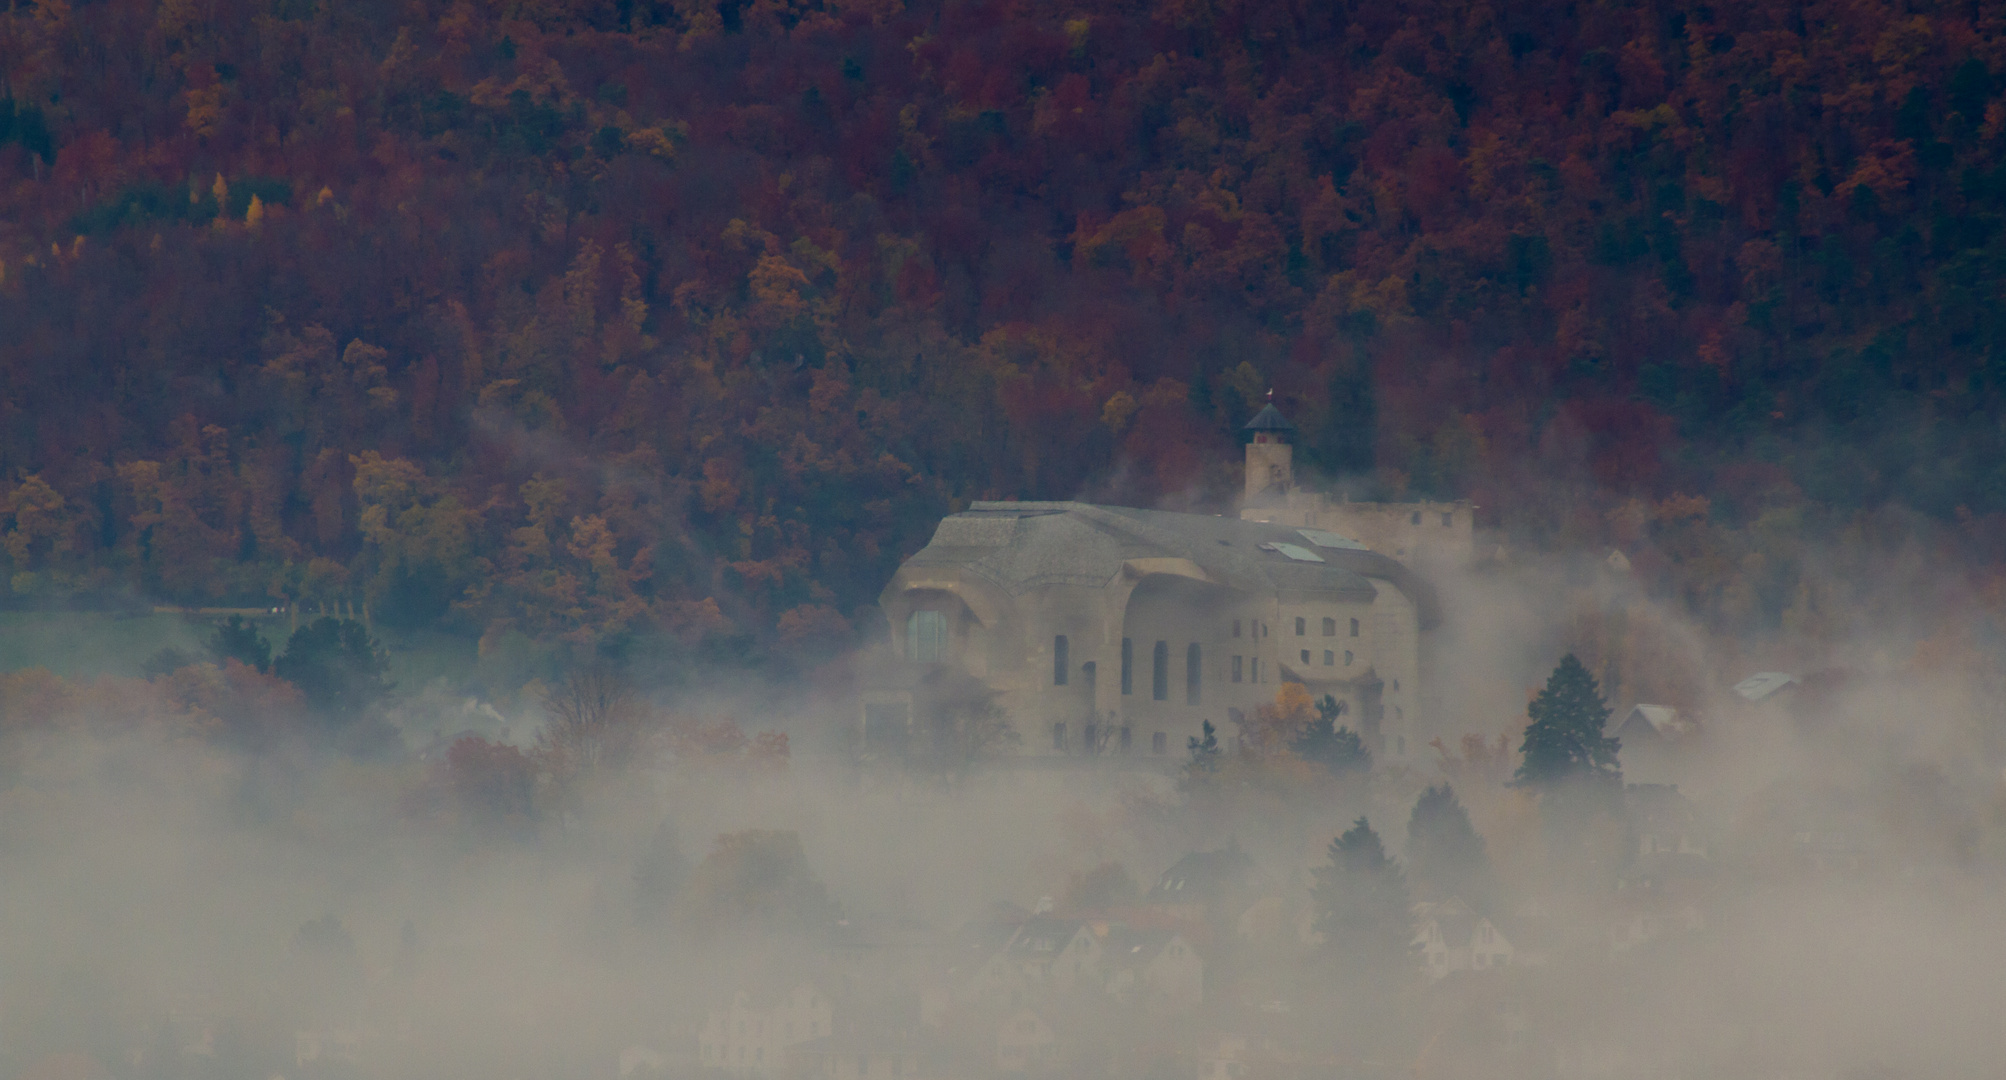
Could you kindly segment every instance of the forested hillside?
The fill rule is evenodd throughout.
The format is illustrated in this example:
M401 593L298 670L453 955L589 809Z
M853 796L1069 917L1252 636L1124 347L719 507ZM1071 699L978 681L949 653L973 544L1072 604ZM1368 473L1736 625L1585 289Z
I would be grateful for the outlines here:
M894 568L961 499L1074 497L1223 509L1238 478L1234 432L1269 385L1304 433L1299 458L1363 494L1467 496L1520 544L1622 544L1651 582L1732 629L1775 625L1819 606L1805 546L1842 525L1869 539L1925 519L1981 561L1996 560L2006 495L2006 15L1986 4L1541 2L685 0L12 0L0 14L0 487L13 603L87 592L189 602L366 601L378 622L586 645L659 633L684 640L839 641Z

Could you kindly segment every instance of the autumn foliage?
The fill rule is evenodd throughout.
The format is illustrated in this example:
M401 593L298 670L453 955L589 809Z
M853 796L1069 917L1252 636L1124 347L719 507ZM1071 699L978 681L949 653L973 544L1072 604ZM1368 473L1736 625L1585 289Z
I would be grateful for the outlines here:
M1838 522L1895 499L1981 539L2006 503L1998 413L2006 387L2000 216L2006 209L2006 29L1983 7L1850 1L1621 5L1000 0L578 3L35 0L0 11L0 550L9 600L129 592L173 600L365 605L381 623L586 646L650 637L732 650L758 640L804 654L847 640L896 562L963 499L1073 496L1210 506L1233 488L1233 432L1269 385L1301 429L1300 461L1369 493L1467 496L1525 539L1620 543L1627 528L1665 557L1642 570L1730 621L1817 612L1774 540L1734 531L1778 511ZM1696 521L1677 499L1716 491Z

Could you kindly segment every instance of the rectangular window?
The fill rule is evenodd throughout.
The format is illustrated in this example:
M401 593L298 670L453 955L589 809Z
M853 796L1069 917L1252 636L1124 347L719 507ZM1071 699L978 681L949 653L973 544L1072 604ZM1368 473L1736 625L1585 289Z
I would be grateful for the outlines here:
M1249 682L1258 684L1261 680L1260 675L1259 657L1250 657L1248 662L1249 664Z
M1352 652L1348 650L1344 652L1344 666L1351 666L1353 662L1354 656Z
M1053 750L1062 751L1066 748L1066 738L1067 732L1065 723L1061 722L1053 724Z
M1306 636L1306 619L1303 617L1296 617L1295 622L1295 632L1296 636Z
M1121 642L1120 665L1120 691L1123 696L1131 695L1133 691L1133 644L1132 639L1124 637Z
M1187 705L1199 705L1201 700L1202 676L1202 666L1201 647L1199 643L1193 642L1187 645L1186 668L1187 679L1186 694Z
M1069 643L1066 635L1056 635L1053 642L1053 685L1064 686L1068 684L1069 659Z
M1167 641L1159 640L1153 646L1152 694L1153 700L1162 701L1168 700L1169 663Z
M1335 660L1333 650L1325 650L1323 653L1323 664L1326 666L1334 666Z
M1234 619L1232 625L1232 637L1237 638L1242 637L1242 624L1240 619Z
M1332 617L1325 617L1322 621L1322 635L1327 637L1332 636L1336 636L1336 619Z
M1152 734L1152 754L1161 755L1166 752L1167 740L1167 734L1159 731Z
M1443 527L1452 527L1453 523L1453 514L1450 512L1445 512L1441 514L1441 523Z
M1360 637L1360 621L1356 618L1351 618L1349 624L1349 637Z
M1421 511L1415 511L1411 513L1410 524L1417 526L1421 524L1422 516Z
M907 633L907 658L915 662L933 663L946 661L947 655L945 614L938 611L923 610L915 612L908 618Z
M1311 654L1309 650L1305 649L1300 651L1300 661L1306 665L1310 663Z
M1125 754L1128 753L1131 747L1131 729L1126 726L1121 726L1118 732L1118 740L1120 751Z
M1230 670L1230 680L1234 683L1241 683L1243 679L1243 657L1236 655L1231 657Z

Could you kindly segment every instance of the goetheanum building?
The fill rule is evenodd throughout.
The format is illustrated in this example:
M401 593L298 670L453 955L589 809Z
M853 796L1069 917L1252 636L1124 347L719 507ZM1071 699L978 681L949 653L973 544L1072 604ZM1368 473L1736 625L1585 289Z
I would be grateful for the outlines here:
M1420 637L1437 619L1433 593L1400 563L1331 532L1220 517L1063 502L978 502L942 521L930 543L901 566L880 597L903 678L866 690L862 718L865 743L902 740L946 721L949 704L927 686L979 688L1014 726L1024 751L1052 754L1180 754L1207 719L1230 735L1229 710L1250 710L1273 699L1282 682L1296 682L1339 701L1347 722L1381 752L1400 756L1410 749L1405 726L1418 698Z

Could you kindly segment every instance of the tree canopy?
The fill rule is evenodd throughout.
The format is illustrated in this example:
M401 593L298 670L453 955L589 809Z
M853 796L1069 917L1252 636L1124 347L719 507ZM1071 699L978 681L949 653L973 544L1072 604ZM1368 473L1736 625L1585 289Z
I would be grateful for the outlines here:
M1315 929L1322 937L1325 950L1341 961L1372 971L1389 973L1397 969L1409 954L1412 934L1405 880L1399 867L1386 853L1382 841L1363 815L1329 845L1328 865L1314 869L1311 893Z
M1611 711L1602 699L1595 679L1571 652L1563 657L1527 711L1530 720L1520 749L1524 759L1514 777L1519 784L1549 789L1575 781L1603 781L1620 786L1619 741L1603 733Z
M1304 728L1291 745L1292 751L1302 759L1322 766L1333 775L1370 772L1372 760L1371 753L1359 736L1347 727L1335 725L1341 709L1333 695L1326 695L1315 702L1316 715Z
M387 624L582 646L647 639L793 657L844 644L893 569L946 510L980 497L1071 497L1222 508L1237 485L1234 434L1269 386L1299 428L1302 471L1355 475L1376 494L1470 497L1514 537L1624 546L1648 587L1733 630L1811 621L1862 578L1804 557L1804 540L1900 502L1976 557L1997 564L2006 454L2006 229L2006 27L1971 5L1643 2L1581 14L1566 4L1037 3L464 5L222 0L203 8L115 0L0 10L0 327L0 602L132 593L179 603L367 604Z
M1483 838L1475 831L1468 813L1448 783L1428 787L1416 801L1407 827L1406 860L1412 882L1423 899L1442 901L1459 898L1480 914L1495 914L1498 897L1497 888Z

